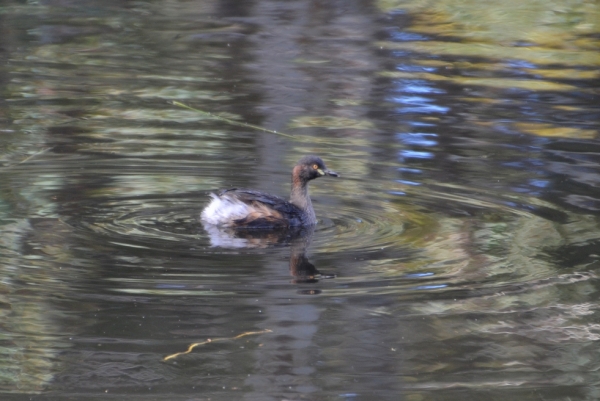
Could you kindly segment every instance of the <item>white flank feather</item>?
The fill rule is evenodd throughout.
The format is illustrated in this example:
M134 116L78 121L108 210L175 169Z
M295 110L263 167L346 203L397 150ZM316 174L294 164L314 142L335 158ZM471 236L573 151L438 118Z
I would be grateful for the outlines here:
M220 197L212 193L210 195L212 199L209 205L205 208L201 214L201 220L207 223L218 226L229 226L235 220L244 218L250 214L253 209L248 205L234 198L229 197L226 193Z

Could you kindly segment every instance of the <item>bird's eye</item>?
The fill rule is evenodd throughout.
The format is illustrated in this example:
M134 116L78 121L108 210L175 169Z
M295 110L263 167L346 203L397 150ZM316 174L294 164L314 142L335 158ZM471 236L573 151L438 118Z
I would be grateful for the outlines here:
M318 165L317 164L313 164L312 167L315 171L316 170L318 169Z

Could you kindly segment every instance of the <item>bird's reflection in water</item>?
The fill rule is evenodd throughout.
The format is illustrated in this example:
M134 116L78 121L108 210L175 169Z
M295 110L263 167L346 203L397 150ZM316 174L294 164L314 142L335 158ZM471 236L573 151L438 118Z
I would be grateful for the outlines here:
M315 227L304 227L281 229L253 229L231 228L223 228L208 224L202 224L210 238L211 246L215 247L232 248L266 248L280 246L290 246L290 273L294 278L294 283L311 283L316 282L321 278L332 278L336 276L329 274L323 274L306 258L306 253L314 234ZM317 294L319 290L307 290L302 293L311 294Z

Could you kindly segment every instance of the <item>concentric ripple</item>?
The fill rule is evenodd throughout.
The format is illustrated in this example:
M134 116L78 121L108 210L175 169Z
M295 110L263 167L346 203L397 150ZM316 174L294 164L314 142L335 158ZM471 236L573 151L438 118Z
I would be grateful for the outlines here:
M328 251L342 251L367 252L380 250L392 246L397 246L404 242L403 236L408 228L419 225L415 217L411 214L395 208L384 202L380 202L380 204L361 208L353 207L325 209L324 215L329 217L321 218L321 223L317 230L320 234L315 241L317 245L326 247Z
M79 214L77 218L67 218L65 222L82 231L99 236L109 243L132 247L171 248L188 247L192 244L199 246L206 245L205 236L198 221L199 211L197 201L183 199L133 199L129 200L113 201L103 203L97 203L83 209L84 213Z
M443 225L452 225L461 220L448 215L448 211L464 216L476 213L488 213L493 219L505 221L533 217L545 219L540 206L527 206L527 202L491 202L479 201L470 196L442 194L434 191L429 194L423 193L410 204L394 195L367 198L343 206L324 204L316 205L319 223L312 235L310 248L317 252L354 253L365 254L394 249L402 252L407 249L420 250L435 246L431 242L440 232ZM123 246L157 248L166 250L191 249L210 253L213 248L263 248L290 243L291 233L254 230L242 234L213 227L204 227L199 220L200 212L205 204L203 193L176 197L122 199L74 206L78 213L67 213L78 217L64 219L67 223L81 231L101 237L106 242ZM431 202L439 204L438 198L443 195L448 199L448 210L443 212L432 207ZM447 235L463 235L461 232Z
M235 241L229 243L216 239L214 235L228 236L226 231L203 227L198 217L204 205L197 197L185 198L133 199L112 200L102 203L90 204L86 207L77 206L77 218L66 218L64 221L83 232L89 232L103 237L105 241L131 247L155 247L176 249L181 247L207 250L212 247L252 248L261 242L258 229L251 242ZM381 200L380 205L367 207L361 204L351 207L337 208L320 204L317 211L322 217L315 231L312 243L314 247L337 252L350 250L364 253L400 244L407 228L421 226L417 217ZM283 241L264 235L267 239L260 244L263 248Z

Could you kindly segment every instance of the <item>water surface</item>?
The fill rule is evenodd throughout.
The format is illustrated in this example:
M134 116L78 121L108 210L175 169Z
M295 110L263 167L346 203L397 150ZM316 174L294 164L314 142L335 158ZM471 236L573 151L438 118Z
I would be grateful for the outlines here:
M596 2L550 1L484 3L475 1L285 2L50 1L6 2L0 8L0 84L4 98L0 103L0 314L0 391L4 400L136 399L151 400L370 400L376 397L386 400L591 400L599 398L598 314L600 251L600 158L599 125L600 8ZM198 218L210 192L224 187L249 187L287 196L292 165L304 154L318 154L342 178L321 178L310 185L319 223L314 231L233 233L203 227ZM226 118L290 134L291 138L228 123L172 104L175 100Z

